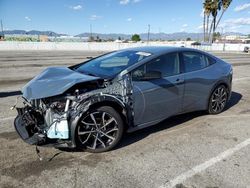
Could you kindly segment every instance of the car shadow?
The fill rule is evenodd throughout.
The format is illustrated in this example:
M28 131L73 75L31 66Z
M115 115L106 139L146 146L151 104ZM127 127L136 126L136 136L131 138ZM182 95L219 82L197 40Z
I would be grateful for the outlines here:
M21 95L22 94L21 91L13 91L9 92L0 92L0 98L8 97L12 96Z
M233 91L231 94L231 97L225 109L226 110L227 110L234 106L242 99L242 95L239 93Z
M139 141L145 138L151 134L174 127L191 120L197 117L204 115L208 114L207 113L206 111L195 111L197 112L193 112L185 114L175 116L167 119L157 124L140 130L130 133L126 133L126 134L123 138L121 144L114 149L117 149L122 148ZM230 99L225 110L227 110L234 106L241 100L242 96L241 94L233 91Z

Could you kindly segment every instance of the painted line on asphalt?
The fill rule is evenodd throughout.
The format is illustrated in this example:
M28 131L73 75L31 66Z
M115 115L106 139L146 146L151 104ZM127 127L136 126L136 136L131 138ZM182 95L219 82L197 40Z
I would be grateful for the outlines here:
M207 116L207 118L212 119L225 118L229 118L244 117L250 117L250 114L238 114L234 115L215 115L217 116L211 115Z
M237 81L246 80L250 79L250 77L245 77L241 78L237 78L233 79L233 81Z
M235 115L212 115L200 116L196 118L198 119L194 118L196 119L195 122L192 122L190 119L188 122L184 123L184 125L181 124L177 127L179 128L173 127L168 129L167 132L168 133L170 133L182 130L182 129L186 129L192 127L197 126L197 124L200 124L208 119L212 119L227 118L232 118L239 117L246 118L250 118L250 114L239 114Z
M0 122L3 121L11 120L15 118L15 116L10 117L2 118L1 117Z
M250 138L240 143L234 147L227 150L214 157L203 163L196 166L185 172L181 174L175 178L169 181L165 184L160 186L160 188L169 188L174 187L179 184L184 182L195 175L204 171L208 168L225 159L231 156L236 152L250 145Z

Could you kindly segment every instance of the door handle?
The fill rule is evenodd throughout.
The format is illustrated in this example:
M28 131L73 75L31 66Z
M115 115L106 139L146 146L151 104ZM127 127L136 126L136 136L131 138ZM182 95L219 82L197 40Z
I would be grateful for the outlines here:
M179 85L184 83L184 79L177 78L176 81L176 85Z

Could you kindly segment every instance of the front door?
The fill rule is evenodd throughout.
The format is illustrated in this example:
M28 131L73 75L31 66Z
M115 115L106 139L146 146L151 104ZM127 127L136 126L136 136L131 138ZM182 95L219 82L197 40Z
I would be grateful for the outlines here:
M171 53L159 57L141 66L132 72L133 84L134 113L134 121L135 125L143 125L152 123L160 121L170 116L177 114L181 112L182 102L184 87L184 80L183 75L180 74L179 57L178 53ZM161 72L161 78L155 78L146 80L142 78L147 74L151 72Z

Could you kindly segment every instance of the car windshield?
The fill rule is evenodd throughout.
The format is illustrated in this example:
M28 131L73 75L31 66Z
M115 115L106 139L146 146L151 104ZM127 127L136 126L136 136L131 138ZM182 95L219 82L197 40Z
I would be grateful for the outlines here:
M81 65L75 69L77 71L86 74L94 76L103 77L110 77L114 76L130 66L150 56L151 54L146 52L127 50L129 51L125 51L113 52L102 56L89 61Z

